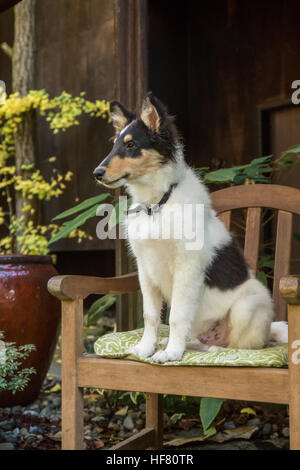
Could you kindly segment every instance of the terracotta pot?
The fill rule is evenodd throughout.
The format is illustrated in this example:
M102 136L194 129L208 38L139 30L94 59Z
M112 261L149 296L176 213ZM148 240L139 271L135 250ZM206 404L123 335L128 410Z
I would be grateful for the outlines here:
M8 342L14 342L18 345L33 344L37 347L22 364L26 367L32 367L36 368L36 374L30 376L30 382L24 391L13 394L9 392L0 392L0 407L29 404L36 399L50 364L56 343L60 316L59 312L60 308L58 300L47 291L47 280L58 273L52 265L51 256L15 255L7 256L2 255L0 259L0 330L4 335L4 340Z

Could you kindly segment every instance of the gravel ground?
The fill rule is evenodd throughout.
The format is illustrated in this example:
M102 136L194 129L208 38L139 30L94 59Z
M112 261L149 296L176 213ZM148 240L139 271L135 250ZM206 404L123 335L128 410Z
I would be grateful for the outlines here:
M199 417L197 411L198 404L188 407L182 417L174 415L173 411L164 412L164 441L167 448L215 450L220 449L287 449L289 432L287 411L286 407L275 405L251 405L251 408L244 408L250 404L229 401L224 404L215 424L217 434L208 439L204 438ZM39 398L32 404L26 407L18 406L0 409L0 449L60 449L61 443L61 386L60 379L48 376L44 383ZM145 425L145 406L142 395L138 396L137 403L133 404L128 394L117 392L107 392L106 396L94 390L85 390L84 397L84 448L89 449L102 449L108 448L142 429ZM178 396L178 407L182 401Z

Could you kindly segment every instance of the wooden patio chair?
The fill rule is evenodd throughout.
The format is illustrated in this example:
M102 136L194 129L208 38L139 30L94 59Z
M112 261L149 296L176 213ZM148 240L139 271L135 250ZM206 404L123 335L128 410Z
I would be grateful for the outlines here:
M235 186L212 193L213 206L229 229L232 209L248 208L244 252L249 265L256 273L259 248L261 213L262 208L270 208L278 210L274 278L274 298L277 320L286 320L286 301L288 305L289 342L289 368L245 367L180 367L170 366L164 367L125 359L104 359L96 355L83 353L83 299L92 294L123 294L139 290L139 285L137 272L114 278L103 278L67 275L51 278L48 285L50 292L62 301L62 449L83 449L83 387L97 387L110 390L146 392L146 428L111 449L158 449L162 447L163 433L163 394L171 394L204 397L211 397L260 402L289 404L290 434L290 449L300 449L300 352L297 359L297 348L300 349L300 277L289 275L293 214L300 215L300 190L293 188L276 185L257 185Z

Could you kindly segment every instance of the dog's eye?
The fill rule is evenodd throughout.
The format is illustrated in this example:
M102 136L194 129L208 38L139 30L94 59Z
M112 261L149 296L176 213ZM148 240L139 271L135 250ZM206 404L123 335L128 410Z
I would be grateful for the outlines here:
M135 144L133 141L129 141L126 146L127 146L127 148L131 149L137 146Z

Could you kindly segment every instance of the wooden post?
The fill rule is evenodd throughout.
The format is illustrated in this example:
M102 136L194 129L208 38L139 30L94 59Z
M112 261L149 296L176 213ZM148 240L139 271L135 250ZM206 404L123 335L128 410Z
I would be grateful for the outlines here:
M64 300L62 303L62 450L79 450L83 448L83 395L82 391L77 384L77 363L78 359L83 353L83 300Z
M290 305L288 307L288 318L289 352L289 410L290 432L290 450L300 450L300 305Z
M162 449L163 445L163 394L147 393L146 396L146 428L154 428L155 432L155 441L154 446L150 449Z

